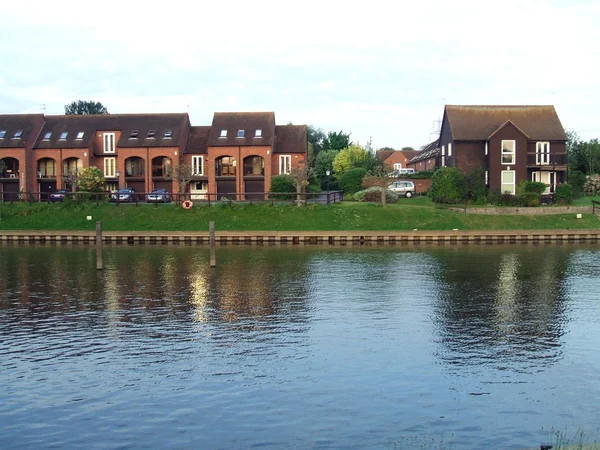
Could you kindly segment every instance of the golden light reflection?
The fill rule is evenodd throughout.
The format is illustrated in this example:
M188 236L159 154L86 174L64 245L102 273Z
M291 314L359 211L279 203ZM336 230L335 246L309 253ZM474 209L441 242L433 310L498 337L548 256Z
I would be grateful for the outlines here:
M517 309L518 303L518 279L519 261L517 255L512 253L502 255L499 266L498 281L498 288L496 292L496 323L499 328L504 329L508 326L513 325L518 319L518 313Z

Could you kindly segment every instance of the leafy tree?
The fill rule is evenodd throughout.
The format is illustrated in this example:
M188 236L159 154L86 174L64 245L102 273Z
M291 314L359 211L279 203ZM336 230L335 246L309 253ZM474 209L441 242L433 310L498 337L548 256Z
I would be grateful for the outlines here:
M328 180L326 173L328 169L331 173L333 171L333 162L335 158L339 152L338 150L323 150L318 154L316 158L315 169L315 175L320 182L322 188L325 188L327 183L331 183L335 179L335 175L331 174Z
M305 203L305 199L303 195L306 191L306 187L310 184L309 180L313 174L314 170L307 165L301 164L297 167L292 167L288 175L296 189L297 197L297 201L298 207Z
M322 149L329 150L341 150L346 148L352 145L350 138L351 133L346 134L342 131L336 132L330 131L327 135L323 140Z
M386 165L380 164L375 167L372 171L370 175L363 180L364 184L367 184L371 186L375 186L379 188L381 195L381 203L385 207L387 198L387 189L390 184L397 178L393 173L393 168Z
M339 179L339 184L341 188L345 194L353 194L361 190L362 186L363 179L367 173L365 169L361 168L353 168L345 172Z
M353 144L348 147L340 151L336 156L333 162L334 171L340 176L349 169L356 167L363 167L364 164L370 161L373 156L358 144Z
M409 146L405 147L404 147L400 150L405 151L414 151L414 148Z
M560 204L571 204L573 200L573 188L570 184L564 183L556 188L555 196L555 200Z
M325 138L325 134L321 128L317 128L310 124L307 128L307 138L309 145L312 145L313 151L316 157L319 153L323 148L323 142Z
M77 185L80 191L87 192L102 192L105 180L101 170L96 167L91 166L85 168L81 170L77 181Z
M385 146L386 147L382 147L377 150L379 151L395 151L395 149L391 147Z
M72 102L64 107L66 115L81 115L104 114L108 114L107 108L99 102L78 100Z
M462 201L464 198L464 186L465 182L463 174L453 167L440 167L434 174L431 179L432 181L428 195L435 203L456 203Z
M167 169L165 176L166 179L174 181L179 184L179 190L181 194L185 194L187 187L194 178L194 174L193 167L188 164L180 164L180 165Z
M280 175L272 177L271 182L270 193L295 193L296 189L292 180L288 175ZM272 195L272 198L281 199L290 199L294 196L278 195Z
M597 138L586 142L580 142L580 152L584 159L586 168L589 175L596 173L600 157L600 143Z
M465 199L472 201L482 201L487 198L487 191L485 181L485 170L483 167L479 167L466 174L464 178L465 190Z

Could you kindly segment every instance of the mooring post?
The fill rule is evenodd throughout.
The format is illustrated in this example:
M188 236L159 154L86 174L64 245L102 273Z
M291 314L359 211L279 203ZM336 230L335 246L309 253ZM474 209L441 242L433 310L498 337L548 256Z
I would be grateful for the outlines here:
M216 243L215 234L215 222L210 220L209 225L209 234L210 256L210 267L216 267L216 254L215 247Z
M97 270L103 270L102 245L102 222L97 220L96 225L96 264Z

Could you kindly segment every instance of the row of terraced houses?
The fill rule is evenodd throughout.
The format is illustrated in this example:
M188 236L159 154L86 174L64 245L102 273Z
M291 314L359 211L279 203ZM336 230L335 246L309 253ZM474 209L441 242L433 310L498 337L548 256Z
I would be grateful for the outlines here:
M194 179L189 189L193 199L203 199L208 194L240 193L239 199L258 198L270 190L272 176L287 173L307 160L307 126L276 125L274 112L260 113L215 113L211 126L191 126L188 114L138 114L54 116L35 115L0 115L0 199L14 199L20 191L48 193L58 188L67 187L64 175L88 166L96 166L103 172L106 181L105 190L114 190L121 187L132 187L139 192L148 192L156 188L165 188L170 192L178 192L180 187L166 176L171 166L187 164L193 167ZM478 167L485 168L486 185L493 190L515 193L517 184L524 179L544 182L548 186L546 194L553 193L557 185L566 181L567 167L566 134L553 106L462 106L446 105L438 139L417 151L400 151L382 152L378 156L395 169L412 168L416 171L433 170L438 167L453 166L466 173Z
M259 113L215 113L211 126L191 126L188 114L41 115L0 115L0 193L4 200L15 199L20 191L41 193L45 195L59 188L68 188L65 175L89 166L99 167L106 180L105 189L109 191L124 187L132 187L138 192L149 192L156 188L165 188L170 192L179 192L179 185L168 177L171 168L180 164L187 164L193 167L193 182L188 186L193 198L205 199L206 193L243 193L243 199L269 192L272 176L286 173L307 160L307 127L303 125L276 125L274 112Z

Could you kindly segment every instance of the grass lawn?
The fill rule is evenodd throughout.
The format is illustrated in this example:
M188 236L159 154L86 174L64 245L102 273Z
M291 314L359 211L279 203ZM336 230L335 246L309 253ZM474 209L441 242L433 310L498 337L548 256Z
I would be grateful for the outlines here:
M61 204L33 203L0 204L0 230L94 230L96 220L102 220L105 231L203 231L208 230L208 221L215 221L217 230L295 231L366 230L507 230L530 229L579 229L600 228L600 220L592 214L584 214L582 219L576 219L575 214L532 216L516 216L470 215L437 208L426 198L403 199L398 203L384 206L352 202L328 205L313 205L298 207L290 205L250 204L214 204L210 206L196 206L188 211L174 205L159 205L158 209L150 205L121 205L117 207L113 204L83 204L65 203ZM93 220L87 221L86 216L91 216Z
M573 201L573 206L590 206L592 203L592 201L600 202L600 196L584 196L582 197L577 199Z

